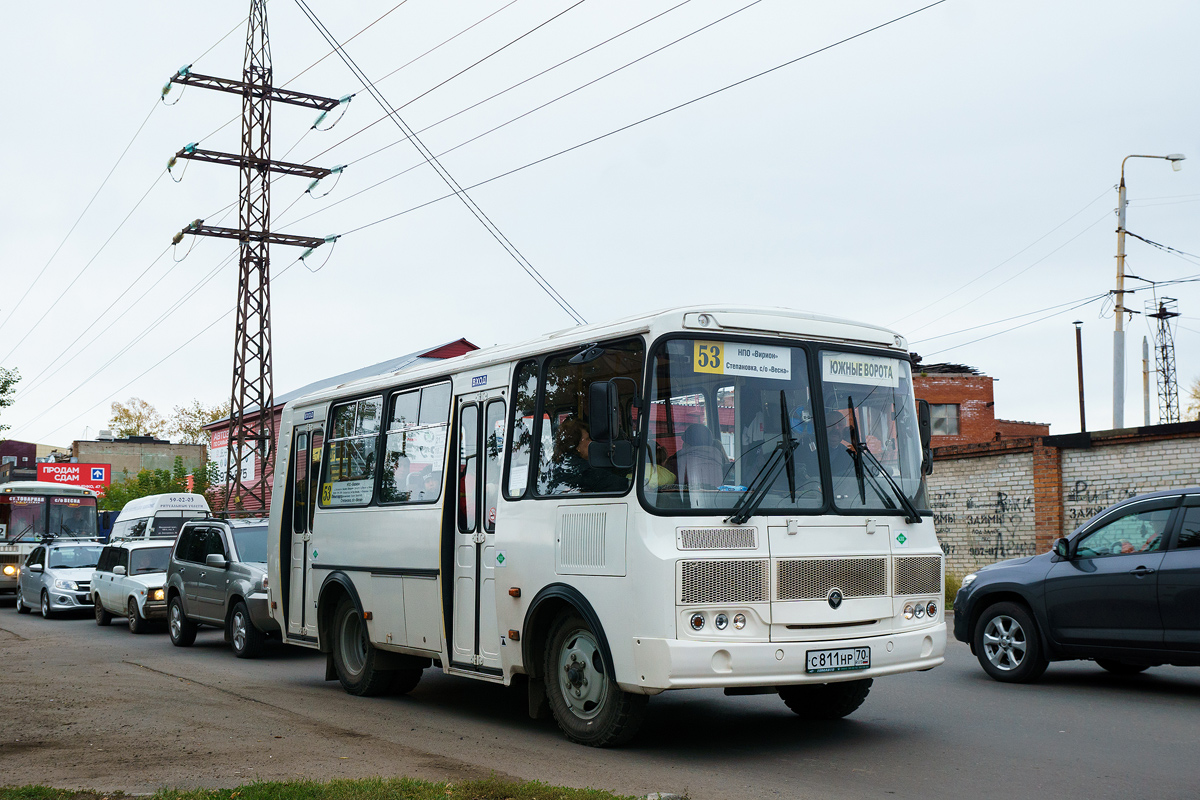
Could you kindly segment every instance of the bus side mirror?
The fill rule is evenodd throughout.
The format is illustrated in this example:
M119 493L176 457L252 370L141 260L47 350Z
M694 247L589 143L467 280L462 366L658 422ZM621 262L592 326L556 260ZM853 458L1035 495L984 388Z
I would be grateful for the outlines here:
M922 471L926 476L933 472L933 462L930 444L932 433L931 410L930 405L926 400L917 399L917 415L918 429L922 450Z
M633 444L629 439L619 439L621 428L619 395L616 381L594 381L589 387L589 417L590 425L589 436L592 440L588 449L588 463L594 467L609 467L621 469L632 469L634 465Z

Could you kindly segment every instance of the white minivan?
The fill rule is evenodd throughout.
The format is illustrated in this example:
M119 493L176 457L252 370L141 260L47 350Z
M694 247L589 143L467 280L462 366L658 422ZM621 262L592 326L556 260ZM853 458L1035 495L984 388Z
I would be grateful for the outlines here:
M174 539L186 520L211 516L211 510L204 496L200 494L170 493L141 497L126 504L115 521L109 538L110 542L132 539L159 537Z

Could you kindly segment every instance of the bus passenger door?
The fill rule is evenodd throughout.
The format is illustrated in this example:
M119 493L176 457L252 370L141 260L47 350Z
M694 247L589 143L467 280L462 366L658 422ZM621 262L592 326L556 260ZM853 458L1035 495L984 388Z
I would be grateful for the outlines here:
M500 635L497 627L494 535L505 416L503 399L463 402L458 407L457 487L454 556L453 628L451 646L452 663L457 667L491 672L500 670Z
M319 477L320 455L323 442L322 430L318 425L296 429L292 454L294 466L292 473L292 522L287 607L288 635L308 636L307 611L312 593L311 581L312 523L316 502L315 491Z

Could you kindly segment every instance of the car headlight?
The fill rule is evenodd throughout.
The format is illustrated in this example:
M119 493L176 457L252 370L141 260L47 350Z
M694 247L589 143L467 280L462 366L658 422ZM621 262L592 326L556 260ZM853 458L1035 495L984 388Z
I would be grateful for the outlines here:
M74 581L61 579L57 579L53 582L56 589L71 590L77 590L78 586Z
M3 567L3 574L8 577L15 577L17 574L17 568L15 565L9 564Z
M147 589L147 599L154 601L161 601L165 599L165 590L162 588Z
M977 573L969 573L963 577L960 586L961 588L965 588L977 579Z

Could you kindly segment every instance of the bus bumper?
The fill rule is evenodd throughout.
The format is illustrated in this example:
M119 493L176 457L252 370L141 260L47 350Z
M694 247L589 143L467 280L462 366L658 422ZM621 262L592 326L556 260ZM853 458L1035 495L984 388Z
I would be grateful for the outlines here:
M627 688L653 691L681 688L751 687L858 680L933 668L943 663L946 643L945 623L926 628L864 638L791 642L734 643L634 637L633 648L636 673ZM806 652L838 648L871 647L871 666L865 669L811 673L806 671Z

